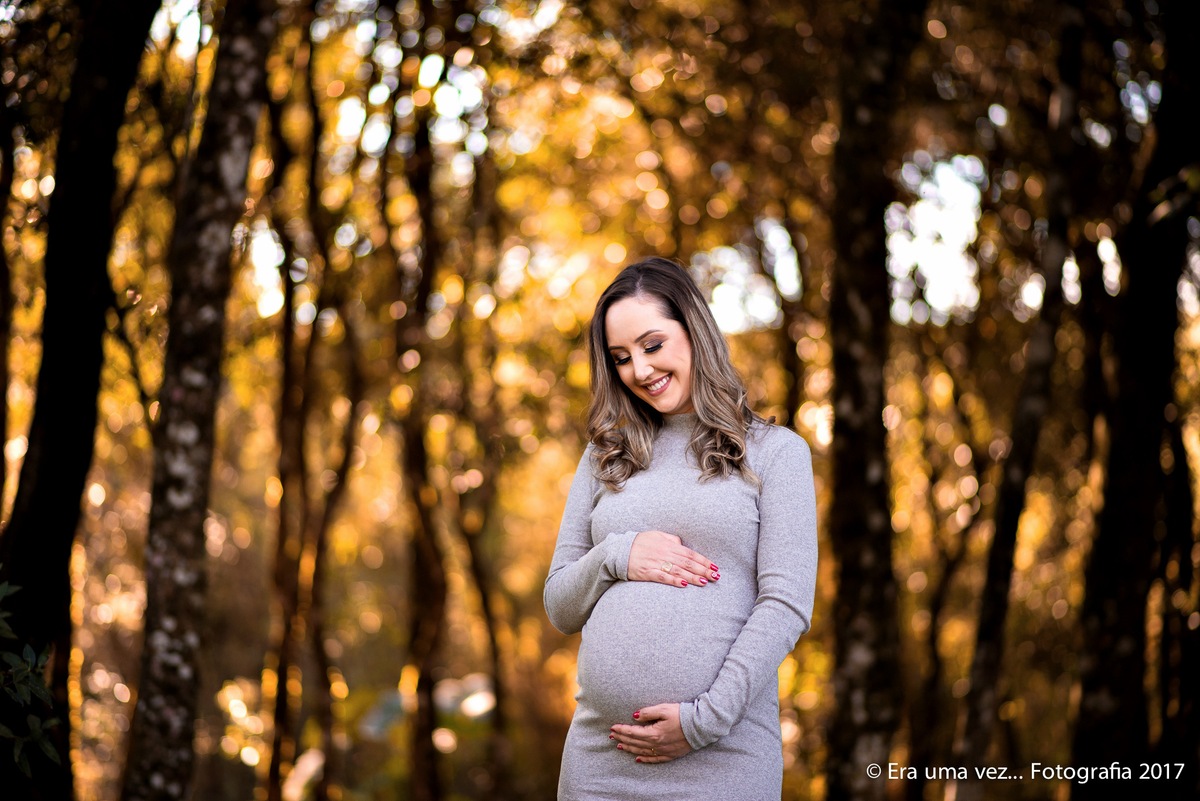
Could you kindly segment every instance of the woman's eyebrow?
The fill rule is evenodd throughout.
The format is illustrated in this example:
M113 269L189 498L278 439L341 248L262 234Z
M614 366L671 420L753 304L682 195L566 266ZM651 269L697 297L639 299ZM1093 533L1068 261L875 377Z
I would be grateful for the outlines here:
M661 331L657 329L652 329L645 332L634 340L635 343L640 342L652 334L661 333ZM610 351L624 349L623 346L616 345L608 347Z

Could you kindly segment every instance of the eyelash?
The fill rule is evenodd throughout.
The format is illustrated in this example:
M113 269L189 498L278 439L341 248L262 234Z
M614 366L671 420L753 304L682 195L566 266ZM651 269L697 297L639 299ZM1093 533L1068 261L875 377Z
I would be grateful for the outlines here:
M648 354L654 353L661 349L663 343L655 343L647 346L643 351ZM630 357L626 357L622 358L614 358L614 361L617 366L621 366L626 364L630 361Z

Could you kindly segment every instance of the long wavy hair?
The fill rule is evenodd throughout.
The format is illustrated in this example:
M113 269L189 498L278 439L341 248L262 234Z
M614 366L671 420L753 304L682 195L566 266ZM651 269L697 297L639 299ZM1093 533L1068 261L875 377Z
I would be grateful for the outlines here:
M698 421L688 444L702 470L702 479L738 474L755 485L759 483L746 460L745 439L753 420L763 420L749 408L744 384L731 362L729 348L699 288L681 265L661 258L652 258L626 266L599 298L589 329L591 396L587 434L594 447L596 476L611 490L618 491L633 474L650 466L653 437L664 425L663 415L631 392L621 380L607 345L606 324L607 311L617 302L632 297L656 302L665 316L683 325L692 349L690 399Z

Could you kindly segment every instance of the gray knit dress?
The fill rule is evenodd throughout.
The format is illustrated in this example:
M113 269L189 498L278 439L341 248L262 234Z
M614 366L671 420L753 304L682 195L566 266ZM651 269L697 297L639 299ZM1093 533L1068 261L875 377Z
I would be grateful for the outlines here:
M691 795L741 801L778 801L781 793L782 751L778 704L778 666L810 626L817 565L816 509L810 449L802 438L786 428L754 422L747 437L747 457L761 489L737 477L701 481L696 459L688 447L696 414L669 415L654 442L650 467L633 475L620 492L612 492L594 477L590 444L580 462L568 498L543 596L551 623L563 633L583 632L578 655L577 705L564 749L558 792L560 801L635 801ZM657 529L680 536L683 543L720 566L721 580L687 588L626 579L630 549L637 532ZM648 705L679 702L682 729L693 751L668 763L643 764L617 748L608 735L612 723L633 723L632 712Z

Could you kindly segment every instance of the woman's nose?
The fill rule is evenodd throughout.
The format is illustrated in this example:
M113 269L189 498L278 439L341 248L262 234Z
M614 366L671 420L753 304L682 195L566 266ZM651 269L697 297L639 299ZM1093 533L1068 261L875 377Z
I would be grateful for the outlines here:
M635 356L633 357L634 375L639 381L647 379L652 375L653 370L646 359Z

